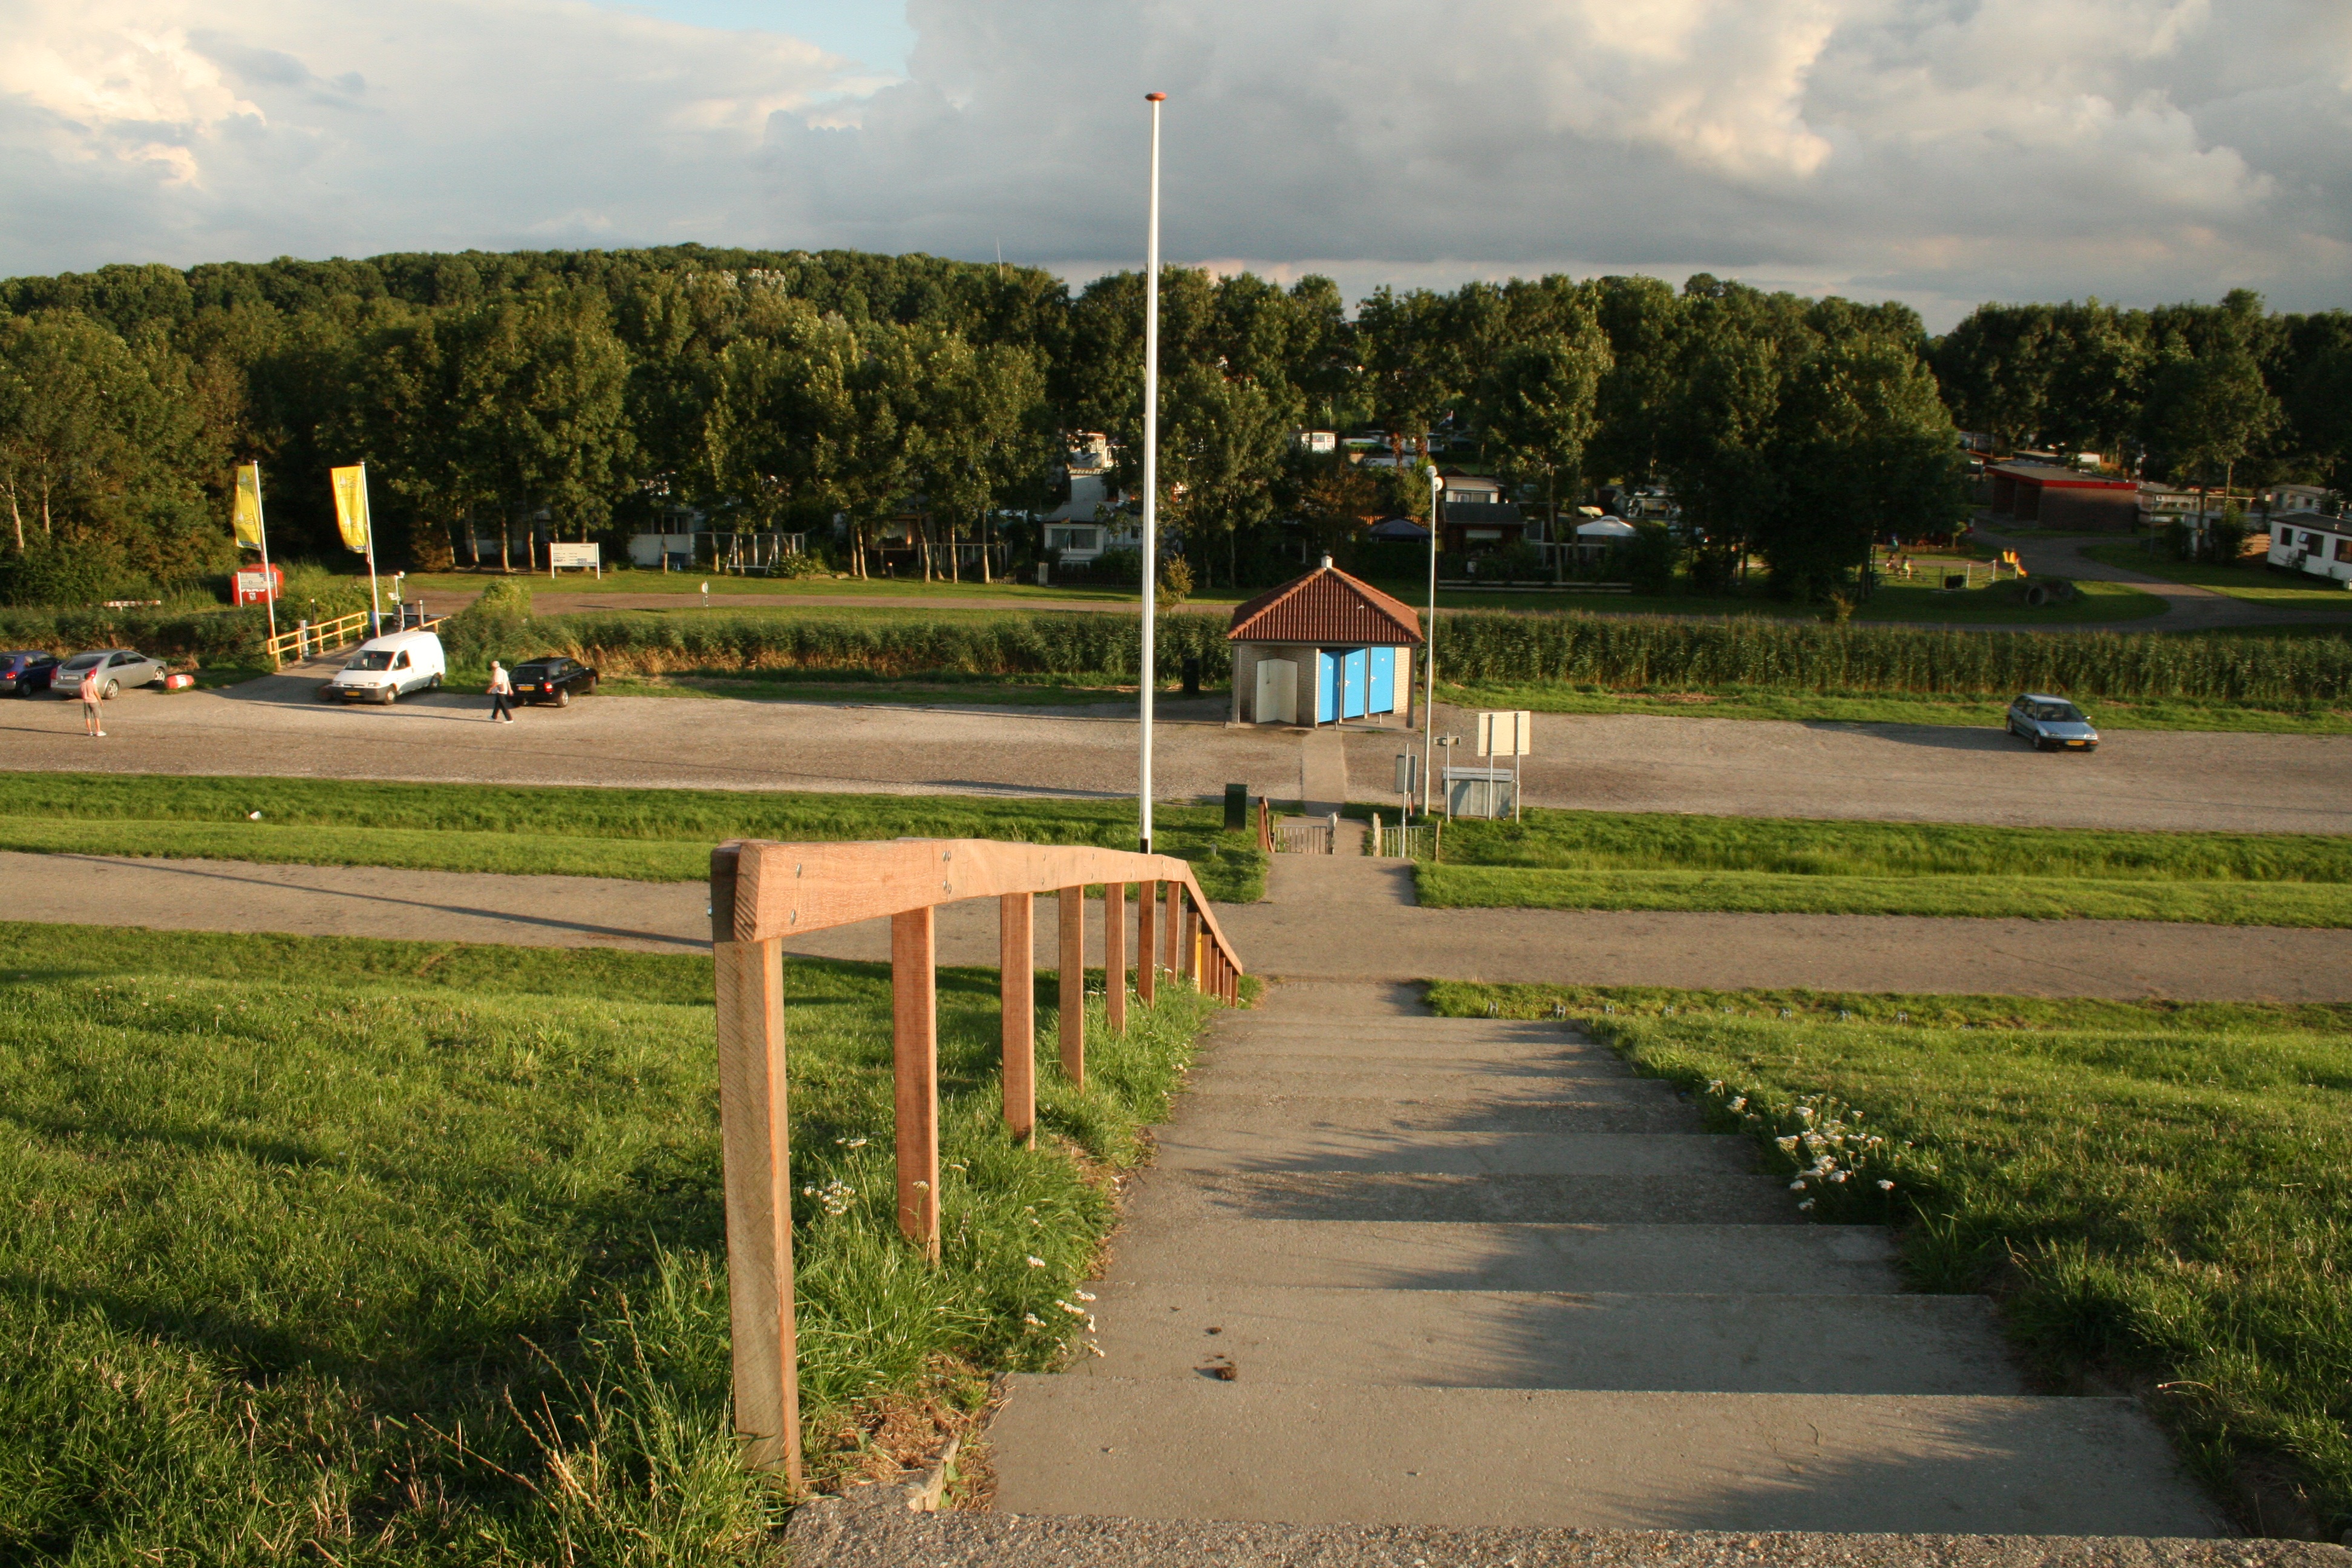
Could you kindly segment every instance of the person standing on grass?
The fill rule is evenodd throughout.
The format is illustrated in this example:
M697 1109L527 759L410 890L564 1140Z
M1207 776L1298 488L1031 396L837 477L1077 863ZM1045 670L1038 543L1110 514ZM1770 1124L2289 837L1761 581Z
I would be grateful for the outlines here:
M492 701L490 721L496 722L501 721L510 723L514 721L510 710L509 699L513 692L511 679L500 662L494 659L491 665L488 690Z
M100 683L102 663L89 667L81 679L78 689L85 718L87 734L91 738L102 738L106 735L101 724L100 712L101 691Z
M707 611L709 606L709 595L710 590L709 582L706 580L700 584L700 592L702 607Z

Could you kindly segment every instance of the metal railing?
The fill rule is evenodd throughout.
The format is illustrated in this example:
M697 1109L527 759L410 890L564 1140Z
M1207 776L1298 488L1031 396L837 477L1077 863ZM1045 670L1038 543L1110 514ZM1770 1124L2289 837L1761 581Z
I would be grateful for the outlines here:
M1368 856L1379 858L1424 859L1436 860L1442 857L1442 822L1412 825L1402 824L1385 824L1377 813L1371 816L1367 848Z
M1334 814L1327 820L1286 821L1274 823L1271 828L1274 853L1328 855L1336 852L1338 816Z
M735 1422L748 1463L801 1478L782 952L784 938L886 916L890 918L898 1216L900 1232L934 1265L940 1259L940 1151L935 923L938 906L977 897L999 900L1003 1097L1008 1135L1034 1144L1034 895L1052 891L1059 900L1059 1041L1061 1070L1079 1089L1085 1082L1084 933L1087 886L1100 884L1108 1026L1116 1034L1127 1025L1126 895L1129 882L1139 884L1134 991L1148 1005L1161 974L1236 1005L1244 970L1185 860L1131 852L976 839L838 843L730 842L713 849L710 890Z

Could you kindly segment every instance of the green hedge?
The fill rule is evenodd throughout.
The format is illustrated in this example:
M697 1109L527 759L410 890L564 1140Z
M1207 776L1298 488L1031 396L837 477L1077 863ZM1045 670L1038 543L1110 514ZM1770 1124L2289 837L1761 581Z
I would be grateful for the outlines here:
M258 657L267 627L263 610L257 607L240 610L178 611L164 609L0 609L0 645L11 649L37 648L62 655L99 647L131 647L148 653L175 658L193 656L204 660Z
M607 671L646 673L694 669L782 669L853 671L887 678L946 673L979 676L1056 675L1133 680L1139 658L1139 627L1130 616L1103 614L1051 614L929 623L742 616L667 616L588 614L536 621L533 632ZM1176 614L1157 619L1156 661L1160 679L1177 679L1188 656L1202 658L1203 679L1222 681L1230 674L1230 653L1220 617ZM532 651L519 644L500 653Z
M1617 689L1702 689L1729 686L1780 689L2003 695L2042 689L2109 697L2327 700L2352 695L2352 640L2337 637L2269 639L2139 634L1941 631L1885 626L1737 619L1718 622L1564 615L1470 613L1445 616L1439 630L1438 671L1446 681L1564 682Z

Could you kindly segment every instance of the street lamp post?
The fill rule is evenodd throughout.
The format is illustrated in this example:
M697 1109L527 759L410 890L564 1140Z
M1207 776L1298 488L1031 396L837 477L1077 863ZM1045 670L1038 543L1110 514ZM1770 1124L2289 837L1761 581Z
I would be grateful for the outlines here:
M1423 816L1427 816L1431 810L1431 773L1434 760L1432 743L1433 733L1433 679L1435 636L1437 621L1436 592L1438 554L1438 515L1441 479L1433 465L1429 471L1431 492L1429 524L1428 614L1424 656L1424 695L1423 712L1424 743L1423 754Z
M1150 120L1146 274L1141 523L1140 732L1139 785L1139 847L1143 853L1151 853L1153 779L1154 710L1156 678L1156 584L1157 417L1160 252L1160 108L1165 93L1147 93Z

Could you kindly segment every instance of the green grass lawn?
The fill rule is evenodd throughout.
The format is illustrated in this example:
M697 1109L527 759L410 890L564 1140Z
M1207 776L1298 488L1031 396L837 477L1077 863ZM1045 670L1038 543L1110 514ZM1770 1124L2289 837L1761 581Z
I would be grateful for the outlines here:
M1981 697L1870 692L1830 693L1729 686L1703 690L1618 690L1566 682L1481 682L1455 684L1439 680L1439 700L1469 709L1519 709L1545 712L1605 714L1645 713L1653 715L1809 722L1955 725L2001 729L2011 694ZM2139 730L2260 733L2352 733L2352 709L2317 701L2292 706L2217 700L2084 698L2084 706L2102 731Z
M269 863L394 866L409 868L598 876L657 882L707 879L710 847L726 839L836 840L903 837L975 837L1133 848L1134 808L1130 802L1002 799L944 795L848 795L387 783L201 775L194 777L26 773L2 774L10 814L0 817L0 848L36 852L213 858ZM1204 893L1215 901L1249 902L1263 896L1266 860L1250 834L1223 832L1222 807L1155 805L1155 850L1191 860Z
M927 679L857 681L836 671L777 671L741 675L641 677L618 676L599 681L601 690L622 695L681 696L778 701L882 703L918 705L1058 707L1138 702L1139 689L1103 685L1097 680L1039 676L1017 678L939 676Z
M1754 1134L1769 1162L1805 1181L1816 1220L1895 1223L1909 1279L1923 1289L1995 1293L2014 1342L2053 1388L2138 1392L2176 1435L2186 1460L2252 1525L2250 1483L2264 1477L2261 1523L2272 1532L2334 1539L2352 1523L2352 1007L1491 986L1438 984L1430 1000L1447 1016L1572 1016L1642 1069L1690 1089L1717 1130ZM1805 1169L1826 1153L1845 1181Z
M627 1564L737 1563L778 1519L786 1499L735 1464L728 1409L727 1298L708 960L587 951L544 954L481 947L0 924L10 962L0 1000L0 1560L133 1563ZM1140 1129L1161 1117L1212 1003L1172 987L1117 1041L1096 1032L1086 1093L1073 1093L1055 1065L1052 987L1040 987L1040 1147L1024 1151L1001 1132L994 972L940 972L944 1261L928 1269L895 1234L887 970L799 959L787 963L802 1390L813 1476L837 1476L871 1463L884 1412L978 1407L992 1372L1051 1365L1082 1331L1080 1288L1114 1212L1094 1167L1132 1163Z
M2208 588L2237 599L2280 607L2316 608L2342 612L2352 621L2352 594L2339 584L2268 569L2257 556L2226 567L2208 563L2180 561L2172 557L2161 540L2153 553L2137 542L2087 546L2080 552L2091 560L2179 583Z
M601 578L571 571L557 578L518 572L509 578L495 571L409 575L404 592L407 597L478 593L491 581L520 581L535 592L596 595L678 594L698 596L701 584L708 581L712 600L770 597L827 602L827 609L855 607L850 602L862 598L919 598L938 601L944 608L964 599L1024 600L1030 608L1044 610L1064 604L1139 603L1139 589L1088 585L1038 586L1034 581L924 583L918 577L854 579L826 575L795 579L608 568ZM1245 595L1231 590L1210 590L1190 596L1203 603L1236 603Z
M1922 577L1913 583L1889 582L1854 608L1854 618L1870 622L2066 626L2162 616L2164 601L2125 584L2080 583L2084 596L2071 603L2033 607L2019 602L2014 582L1948 594L1927 585L1927 577L1937 563L1921 556ZM1559 592L1465 591L1439 589L1439 608L1716 616L1753 616L1791 619L1816 619L1821 609L1776 601L1759 591L1748 595L1643 595ZM1383 580L1375 585L1411 605L1427 605L1427 583Z
M1427 906L2119 919L2315 927L2352 927L2352 837L2315 835L2147 832L1533 809L1519 823L1458 820L1446 826L1444 862L1415 867L1420 902Z

